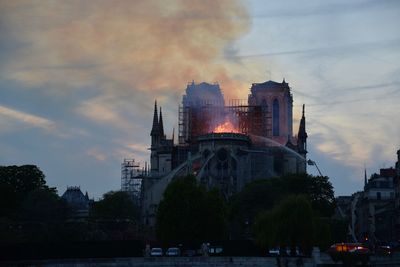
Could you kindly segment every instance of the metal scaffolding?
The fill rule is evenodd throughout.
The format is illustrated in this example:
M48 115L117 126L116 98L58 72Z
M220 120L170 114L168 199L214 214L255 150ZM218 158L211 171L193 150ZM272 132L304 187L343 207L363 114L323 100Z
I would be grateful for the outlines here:
M256 135L266 137L272 137L272 121L271 114L268 110L267 106L257 105L247 105L246 100L234 99L235 100L230 100L228 105L215 105L208 103L202 103L191 106L179 106L179 144L193 144L196 140L197 136L212 132L215 126L229 119L240 133Z
M135 201L139 201L140 197L140 192L141 188L142 180L147 174L147 166L144 168L140 168L140 164L136 163L134 159L125 159L121 164L121 190L129 193Z

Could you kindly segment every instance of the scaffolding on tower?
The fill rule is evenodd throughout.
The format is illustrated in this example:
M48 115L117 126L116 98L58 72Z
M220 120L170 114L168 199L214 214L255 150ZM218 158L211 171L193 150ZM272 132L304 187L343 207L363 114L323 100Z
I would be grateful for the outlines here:
M133 159L125 159L121 164L121 191L127 192L132 198L136 203L140 203L141 187L142 182L143 178L147 175L147 166L141 168L139 163L138 163Z

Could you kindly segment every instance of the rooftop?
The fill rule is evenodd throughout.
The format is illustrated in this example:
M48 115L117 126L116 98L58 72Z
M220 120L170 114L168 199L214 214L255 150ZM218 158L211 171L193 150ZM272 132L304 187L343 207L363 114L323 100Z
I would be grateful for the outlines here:
M251 88L251 92L254 93L259 92L257 91L272 90L290 90L288 83L286 83L284 79L281 83L270 80L263 83L253 83Z

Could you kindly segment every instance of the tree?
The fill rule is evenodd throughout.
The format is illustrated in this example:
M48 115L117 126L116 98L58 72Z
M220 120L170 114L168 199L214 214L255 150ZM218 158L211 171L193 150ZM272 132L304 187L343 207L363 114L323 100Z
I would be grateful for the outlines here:
M318 213L319 216L328 217L332 216L334 211L335 205L334 193L332 184L329 182L329 178L326 176L313 176L305 173L303 174L289 174L285 176L281 177L281 179L284 184L283 186L286 190L286 195L295 194L301 194L306 195L309 199L311 203L313 210Z
M49 188L46 184L45 177L43 173L37 166L33 165L24 165L20 166L0 166L0 214L6 216L10 215L19 208L23 201L26 196L31 192L37 189L49 190L50 191L55 192L55 188Z
M297 246L304 252L309 253L312 247L314 234L313 212L309 200L304 196L289 196L272 210L266 212L260 213L257 217L254 228L256 239L261 246L272 247L278 246L281 247L289 247L293 249Z
M230 235L235 239L241 239L249 226L251 227L257 214L263 211L269 210L273 208L275 204L279 202L283 191L282 182L280 178L273 178L269 179L257 180L246 185L246 187L239 193L231 197L228 208L229 228Z
M102 200L95 202L92 208L91 213L91 217L95 219L108 220L136 220L139 215L138 209L130 197L126 192L120 191L111 191L104 194Z
M276 241L275 233L276 229L275 215L273 211L271 210L267 210L269 211L265 211L258 213L255 219L255 222L253 226L253 231L255 235L257 243L258 243L260 247L265 248L272 248L276 246L277 245L275 241Z
M247 224L252 225L258 213L263 211L270 210L279 203L291 195L304 195L310 202L313 210L316 216L329 217L333 214L335 205L333 188L327 176L313 176L306 174L288 174L288 175L268 179L258 180L248 184L241 192L231 198L229 205L229 213L231 234L237 238L241 237Z
M38 221L42 222L55 221L63 220L66 214L67 209L66 205L56 193L50 190L39 188L31 191L23 201L20 208L19 216L22 220L29 221Z
M156 230L157 236L162 242L169 243L189 243L223 239L226 233L225 214L224 202L217 191L213 190L209 192L202 186L198 185L195 177L191 176L178 178L170 183L164 193L164 197L159 206L157 211Z
M331 244L333 243L332 232L333 227L330 225L334 222L330 218L322 217L314 217L314 244L324 250L328 249ZM346 239L341 239L340 242L341 242Z

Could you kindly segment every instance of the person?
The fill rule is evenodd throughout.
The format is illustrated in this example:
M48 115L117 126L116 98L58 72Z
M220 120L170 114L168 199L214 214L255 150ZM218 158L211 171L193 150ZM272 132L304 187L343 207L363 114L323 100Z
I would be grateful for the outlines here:
M143 256L148 257L150 256L150 250L151 252L150 245L148 244L146 244L145 249L145 254L144 252L145 255Z
M202 243L201 249L203 254L203 256L207 257L208 255L208 245L206 243Z

